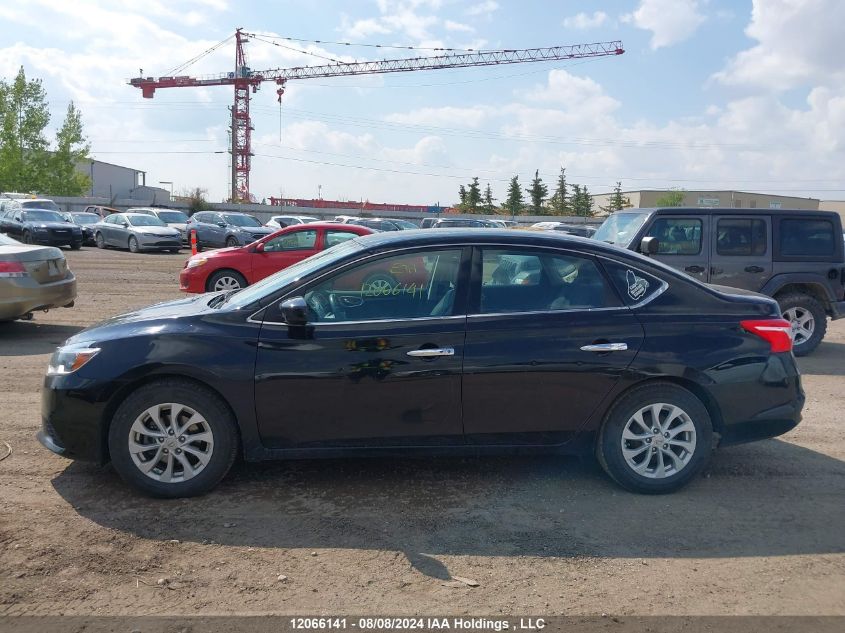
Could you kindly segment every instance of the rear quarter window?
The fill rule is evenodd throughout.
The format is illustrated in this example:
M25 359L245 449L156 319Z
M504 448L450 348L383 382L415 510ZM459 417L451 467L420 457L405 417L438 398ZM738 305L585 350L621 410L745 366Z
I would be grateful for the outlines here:
M782 218L779 223L779 230L778 243L780 256L792 259L828 259L836 254L836 245L833 221L822 219Z
M619 295L627 306L639 305L652 300L664 291L667 286L666 282L654 276L639 269L620 262L601 259L602 263L614 287Z

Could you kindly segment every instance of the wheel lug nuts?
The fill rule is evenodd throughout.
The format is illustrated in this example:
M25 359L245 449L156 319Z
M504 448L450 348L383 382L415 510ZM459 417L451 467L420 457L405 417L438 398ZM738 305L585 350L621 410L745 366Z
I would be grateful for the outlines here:
M163 443L164 442L164 438L160 437L159 436L158 441L159 443Z
M172 436L173 435L175 434L174 430L172 429L171 428L168 432L168 434Z
M647 438L646 441L647 444L649 444L653 441L652 440L651 438Z
M182 452L182 450L178 448L174 450L176 454L181 454Z
M165 448L164 450L163 448L163 453L166 454L170 453L169 452L169 450Z
M656 452L657 450L657 448L656 447L652 447L652 452Z
M667 438L671 437L670 436L670 435L667 431L665 434L664 432L664 437Z
M185 442L186 438L184 435L178 438L180 442Z
M656 427L652 429L652 431L654 434L658 434L659 432L659 431Z

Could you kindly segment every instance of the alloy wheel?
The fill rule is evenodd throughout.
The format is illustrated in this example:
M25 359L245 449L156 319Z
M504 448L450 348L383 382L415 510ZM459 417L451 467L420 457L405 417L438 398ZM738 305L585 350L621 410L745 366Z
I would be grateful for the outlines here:
M794 345L800 345L806 342L812 337L815 330L815 320L809 309L798 306L787 309L783 314L783 318L790 322L791 326L791 331Z
M136 467L149 478L166 483L187 481L201 473L210 461L214 448L214 438L210 425L200 413L185 405L177 403L162 403L149 408L140 414L131 426L128 441L129 453Z
M236 290L242 287L238 279L232 276L227 275L219 278L215 281L213 289L215 291L221 291Z
M630 417L623 430L621 442L623 455L627 464L636 473L647 478L661 479L673 476L687 466L695 453L696 441L696 429L690 417L682 408L666 403L656 403L642 407Z

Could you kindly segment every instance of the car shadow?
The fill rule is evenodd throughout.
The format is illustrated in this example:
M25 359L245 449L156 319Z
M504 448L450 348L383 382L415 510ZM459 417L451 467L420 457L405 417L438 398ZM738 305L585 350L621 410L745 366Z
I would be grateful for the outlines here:
M81 331L84 326L61 325L39 322L37 314L32 321L16 321L0 323L0 356L24 356L51 353L68 338Z
M845 357L845 343L823 341L810 355L797 359L799 367L802 374L813 375L845 375L845 365L842 361Z
M550 456L435 459L348 459L239 464L213 493L196 499L155 500L130 490L110 468L74 462L51 481L57 492L81 515L106 528L126 532L145 539L186 541L272 548L341 548L403 551L413 566L431 577L448 578L448 570L433 556L450 555L572 557L595 556L631 558L774 556L845 552L845 532L830 527L845 524L845 462L778 439L719 450L707 472L682 491L668 496L635 495L616 487L591 460Z

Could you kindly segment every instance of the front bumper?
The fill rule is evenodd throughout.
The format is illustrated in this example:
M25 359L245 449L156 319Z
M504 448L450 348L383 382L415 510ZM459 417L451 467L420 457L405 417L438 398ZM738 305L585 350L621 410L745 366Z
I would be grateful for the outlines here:
M32 242L39 245L58 246L83 243L83 233L56 234L51 232L49 233L38 233L34 232L30 234Z
M208 271L202 269L206 268L201 266L193 269L183 268L179 275L180 286L180 290L184 292L201 294L206 292L205 284L208 277Z
M831 316L832 320L836 320L841 318L845 318L845 300L840 302L831 302Z
M104 385L81 379L72 374L68 376L45 376L42 388L41 409L42 425L36 436L39 442L54 453L70 458L101 463L107 462L107 438L101 423L104 417L106 403L112 391Z
M7 320L17 318L35 310L49 309L61 307L69 307L75 301L77 294L77 286L75 278L71 272L66 278L50 283L40 284L29 277L7 280L12 283L0 290L0 320Z
M168 236L146 235L140 234L137 236L139 248L144 249L166 249L181 248L182 244L180 235Z

